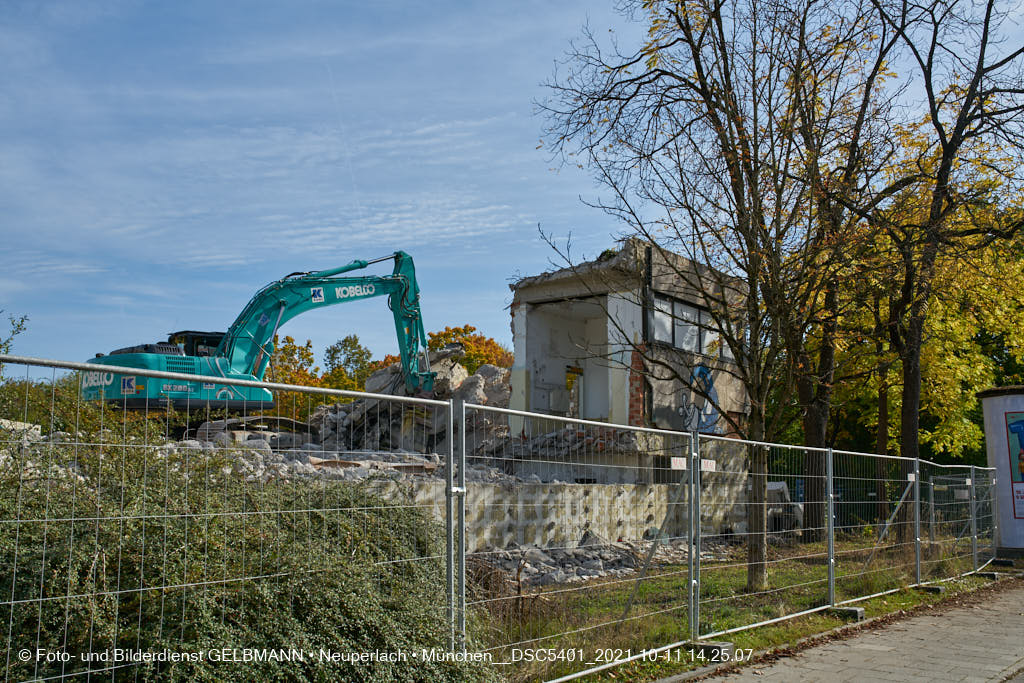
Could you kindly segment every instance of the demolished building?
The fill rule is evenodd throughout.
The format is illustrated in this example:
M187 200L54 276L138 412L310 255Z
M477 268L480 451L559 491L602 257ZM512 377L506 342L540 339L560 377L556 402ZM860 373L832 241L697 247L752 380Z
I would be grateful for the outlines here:
M708 297L695 290L694 283L706 282L713 287L728 277L638 239L627 239L595 260L535 276L523 278L512 284L512 324L515 363L511 372L510 408L612 423L729 435L748 412L746 395L728 346L720 341L707 305Z

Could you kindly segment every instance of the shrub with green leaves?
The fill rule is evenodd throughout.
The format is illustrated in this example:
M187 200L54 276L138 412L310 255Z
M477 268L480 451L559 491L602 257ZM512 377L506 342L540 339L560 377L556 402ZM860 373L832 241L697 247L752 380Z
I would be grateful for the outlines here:
M6 646L12 680L43 678L85 670L82 662L21 662L16 654L22 649L63 650L73 655L114 650L191 652L249 648L293 648L315 654L304 661L151 663L114 668L112 677L151 680L476 681L494 677L481 666L444 662L323 662L317 655L321 649L344 653L416 651L448 647L444 554L437 525L425 511L373 495L373 483L245 478L233 472L233 453L173 448L162 438L128 437L108 431L39 440L0 429L0 585L4 621L12 624ZM118 665L110 662L93 662L94 670Z

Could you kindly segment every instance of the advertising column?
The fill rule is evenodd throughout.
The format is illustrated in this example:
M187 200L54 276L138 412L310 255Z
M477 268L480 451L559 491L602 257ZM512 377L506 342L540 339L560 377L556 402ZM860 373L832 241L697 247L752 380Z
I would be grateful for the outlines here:
M997 543L999 555L1010 557L1024 555L1024 385L990 389L979 393L978 397L982 400L988 465L996 469L995 510L998 528Z

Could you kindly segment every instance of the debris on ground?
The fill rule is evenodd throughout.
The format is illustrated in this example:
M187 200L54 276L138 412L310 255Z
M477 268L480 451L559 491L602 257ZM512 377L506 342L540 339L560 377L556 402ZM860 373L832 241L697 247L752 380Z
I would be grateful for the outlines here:
M627 577L644 568L653 541L634 542L621 540L612 543L587 529L574 547L557 546L544 548L533 544L511 544L505 548L487 548L469 556L473 562L504 574L508 582L520 582L528 586L545 586L612 577ZM689 553L686 538L658 542L648 568L652 578L657 575L659 567L687 565ZM706 562L724 561L728 559L728 548L721 546L701 552L701 561Z

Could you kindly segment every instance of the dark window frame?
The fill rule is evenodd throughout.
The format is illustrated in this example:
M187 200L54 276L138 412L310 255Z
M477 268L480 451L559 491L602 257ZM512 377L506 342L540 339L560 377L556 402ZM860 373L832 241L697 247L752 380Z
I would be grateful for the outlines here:
M681 351L707 356L708 336L717 334L710 327L712 320L708 310L691 302L657 292L652 292L652 342L668 346ZM697 328L697 350L681 346L681 340L677 339L677 329L685 325ZM665 303L670 304L669 320L670 340L663 339L658 337L659 326L657 316L667 314L663 309ZM695 312L697 317L696 321L688 320L677 313L677 305L686 307ZM722 356L720 343L719 357Z

